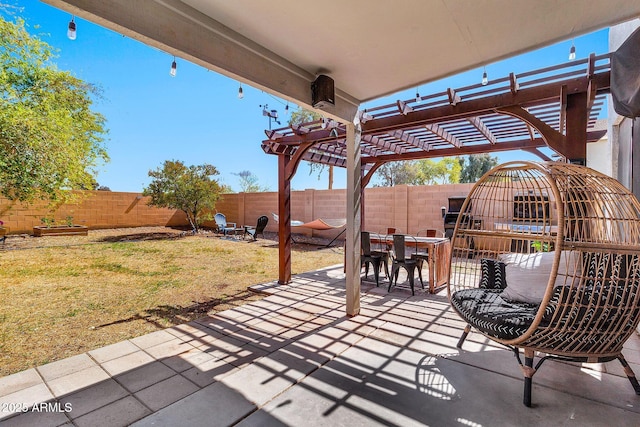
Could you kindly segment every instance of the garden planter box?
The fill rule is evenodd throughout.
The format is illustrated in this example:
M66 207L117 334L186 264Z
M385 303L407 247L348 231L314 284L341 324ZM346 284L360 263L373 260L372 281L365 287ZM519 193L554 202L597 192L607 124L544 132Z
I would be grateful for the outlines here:
M80 225L74 225L72 226L53 226L49 227L43 226L33 226L33 232L34 236L38 237L43 236L55 236L84 235L84 236L88 235L88 227Z

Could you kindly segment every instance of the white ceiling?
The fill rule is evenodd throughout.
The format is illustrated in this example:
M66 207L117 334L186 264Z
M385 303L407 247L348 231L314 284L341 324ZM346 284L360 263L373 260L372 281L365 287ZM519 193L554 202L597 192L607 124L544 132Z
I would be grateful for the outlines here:
M272 0L267 1L245 0L223 1L197 0L182 0L187 4L226 25L232 29L313 74L321 70L332 77L340 88L358 100L365 101L484 64L581 33L597 29L619 20L637 16L640 12L640 2L611 0L596 2L575 1L521 0L334 0L312 1Z
M349 118L359 103L485 64L526 51L640 16L640 1L620 0L359 0L136 0L43 0L48 3L205 66L303 105L311 104L309 84L319 72L334 78L338 96L336 108L327 112L341 118Z

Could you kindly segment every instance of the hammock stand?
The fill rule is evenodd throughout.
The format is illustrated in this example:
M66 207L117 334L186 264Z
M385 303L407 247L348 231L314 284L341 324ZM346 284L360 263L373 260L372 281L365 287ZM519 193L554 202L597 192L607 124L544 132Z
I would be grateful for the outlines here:
M291 227L299 227L308 228L312 230L321 231L325 231L329 230L343 228L346 224L346 219L318 219L305 223L303 221L295 220L291 220ZM319 247L329 247L347 230L345 228L327 244ZM275 222L279 224L279 217L276 213L272 213ZM292 236L292 241L296 242Z

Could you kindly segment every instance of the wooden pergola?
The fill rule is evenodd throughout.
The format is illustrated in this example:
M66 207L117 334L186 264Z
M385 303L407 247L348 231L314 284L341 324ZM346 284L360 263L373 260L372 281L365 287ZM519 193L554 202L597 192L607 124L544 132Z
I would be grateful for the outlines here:
M584 164L586 160L586 144L600 139L607 131L596 126L597 119L605 103L610 84L610 54L597 56L592 54L589 58L520 74L514 74L488 82L445 91L409 100L403 100L358 112L361 175L360 184L360 217L364 217L364 189L377 169L386 162L515 150L524 150L535 154L544 160L552 160L540 149L547 146L565 160ZM284 284L291 280L291 205L290 182L302 160L340 167L347 167L347 126L329 119L265 131L268 138L261 143L266 154L278 155L279 197L279 282Z

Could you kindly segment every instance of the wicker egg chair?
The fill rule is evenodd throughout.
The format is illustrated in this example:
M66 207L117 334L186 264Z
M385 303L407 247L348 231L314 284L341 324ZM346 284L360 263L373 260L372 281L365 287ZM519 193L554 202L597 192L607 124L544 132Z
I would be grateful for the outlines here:
M453 237L448 294L453 308L468 324L458 344L460 348L471 328L513 350L524 374L524 405L531 406L532 377L543 362L550 359L578 362L607 362L618 358L636 393L640 395L640 385L621 353L624 342L636 331L640 318L640 204L634 195L614 179L586 167L558 162L511 162L499 166L485 174L471 190L461 210ZM520 349L524 354L524 364L520 356ZM536 352L539 359L534 368Z

